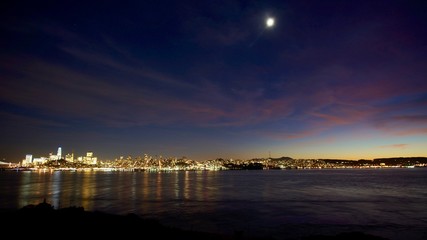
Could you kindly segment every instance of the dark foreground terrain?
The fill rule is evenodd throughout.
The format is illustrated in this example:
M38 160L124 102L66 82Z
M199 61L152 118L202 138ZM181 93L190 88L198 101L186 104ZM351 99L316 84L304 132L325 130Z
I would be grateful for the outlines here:
M243 232L237 232L232 236L192 231L182 230L165 226L154 220L141 218L135 214L121 215L116 215L99 212L92 212L86 211L81 207L71 207L58 209L54 209L51 204L44 202L37 205L29 205L17 210L4 210L0 212L0 216L2 220L2 233L11 236L19 238L26 237L35 237L45 239L73 239L94 237L98 239L102 238L113 239L183 239L190 240L194 239L213 240L244 239L248 240L263 239L276 239L274 238L254 238L249 236L245 236ZM319 240L358 239L379 240L383 238L358 232L351 232L349 233L343 233L333 236L312 236L303 238L303 240Z

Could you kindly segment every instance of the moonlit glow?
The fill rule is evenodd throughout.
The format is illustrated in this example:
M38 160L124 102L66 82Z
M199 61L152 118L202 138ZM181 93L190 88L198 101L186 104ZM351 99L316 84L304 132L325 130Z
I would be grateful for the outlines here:
M271 18L271 17L267 19L266 22L266 26L269 28L274 26L275 22L274 18Z

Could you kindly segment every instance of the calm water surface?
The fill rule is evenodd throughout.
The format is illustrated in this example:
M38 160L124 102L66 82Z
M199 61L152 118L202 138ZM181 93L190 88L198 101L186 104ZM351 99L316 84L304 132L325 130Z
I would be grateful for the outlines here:
M275 170L233 171L183 171L154 173L150 172L24 172L5 171L0 172L0 188L1 208L19 208L29 204L39 204L44 198L56 208L74 206L81 206L90 211L96 210L119 214L135 213L144 217L155 218L165 224L187 229L233 234L237 231L256 236L272 236L278 238L290 238L316 234L333 234L350 231L360 231L392 239L427 239L427 179L427 167L414 169L381 169L361 170L357 169L341 170Z

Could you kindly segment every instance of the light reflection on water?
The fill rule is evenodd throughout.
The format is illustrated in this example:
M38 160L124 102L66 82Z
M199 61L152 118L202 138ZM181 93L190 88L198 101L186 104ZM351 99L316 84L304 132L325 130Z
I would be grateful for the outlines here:
M30 204L40 203L44 198L56 207L81 206L90 211L96 210L120 214L135 213L141 216L155 218L166 224L188 229L226 233L241 231L251 234L282 236L295 236L313 233L329 234L338 231L358 230L393 239L402 239L411 236L413 240L426 238L427 216L427 169L394 169L354 170L308 170L230 171L210 172L212 171L140 172L14 172L5 171L0 173L1 184L0 189L2 208L18 208Z

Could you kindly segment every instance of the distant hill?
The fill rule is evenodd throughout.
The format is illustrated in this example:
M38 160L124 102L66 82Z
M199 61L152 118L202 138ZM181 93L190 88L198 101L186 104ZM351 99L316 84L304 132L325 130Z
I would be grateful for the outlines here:
M404 165L423 164L421 163L427 164L427 157L395 157L393 158L377 158L373 160L374 165L375 164L378 164L383 163L387 165L394 165L399 164Z
M289 157L283 157L285 156L278 158L269 158L273 161L280 161L293 160L293 158Z

